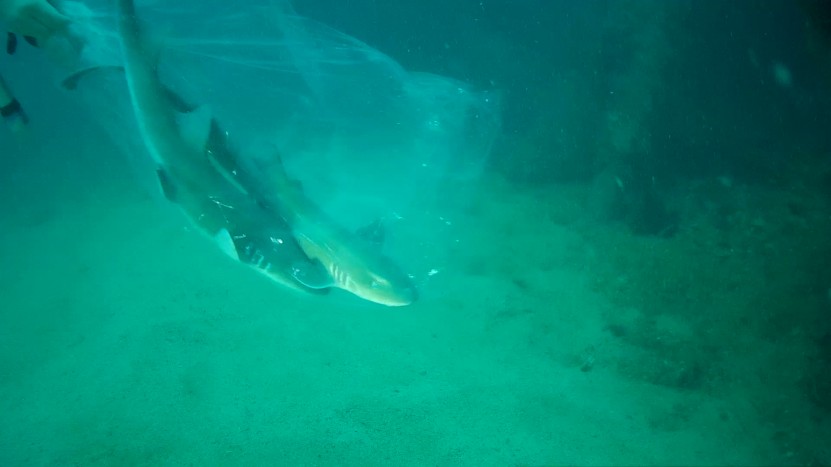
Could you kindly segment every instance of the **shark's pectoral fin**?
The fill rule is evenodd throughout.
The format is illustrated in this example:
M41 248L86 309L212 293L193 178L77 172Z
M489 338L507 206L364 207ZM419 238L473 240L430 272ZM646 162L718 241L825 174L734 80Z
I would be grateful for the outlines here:
M233 259L239 261L240 259L234 242L228 230L222 227L214 236L214 240L217 244L222 252L226 254Z
M295 280L306 287L313 289L322 289L334 286L334 281L320 262L315 259L310 261L300 261L294 262L291 266L291 273Z
M177 196L177 192L176 187L165 170L161 168L157 168L157 175L159 179L161 188L164 195L168 200L175 203Z

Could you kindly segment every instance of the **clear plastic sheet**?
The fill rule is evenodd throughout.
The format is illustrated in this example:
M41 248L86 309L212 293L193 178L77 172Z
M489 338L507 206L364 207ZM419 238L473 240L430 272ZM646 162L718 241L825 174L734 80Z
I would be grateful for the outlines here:
M466 84L443 76L405 71L396 61L360 41L310 19L296 15L287 1L241 3L211 0L178 1L174 7L165 2L137 2L137 7L149 39L162 50L159 67L161 79L189 102L209 106L243 156L267 161L280 155L290 173L325 211L350 230L379 218L404 220L433 212L438 199L448 195L439 188L476 179L481 174L492 143L500 127L497 95L476 91ZM78 18L76 33L87 40L80 60L69 68L117 64L120 60L112 6L110 1L92 0L80 4L66 0L61 7L68 15ZM119 77L116 73L96 84L97 91L83 90L94 106L110 105L100 97L119 94Z

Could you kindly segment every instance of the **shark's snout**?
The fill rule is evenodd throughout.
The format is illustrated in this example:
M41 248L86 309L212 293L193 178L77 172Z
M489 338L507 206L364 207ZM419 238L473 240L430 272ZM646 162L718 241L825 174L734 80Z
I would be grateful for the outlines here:
M396 291L388 306L405 306L410 305L415 302L418 298L418 294L417 289L413 286L409 286L396 290Z
M383 305L393 307L397 307L410 305L418 299L418 293L416 287L411 281L397 278L399 280L392 280L375 276L375 278L361 286L361 284L353 282L353 287L346 288L356 295L366 300Z

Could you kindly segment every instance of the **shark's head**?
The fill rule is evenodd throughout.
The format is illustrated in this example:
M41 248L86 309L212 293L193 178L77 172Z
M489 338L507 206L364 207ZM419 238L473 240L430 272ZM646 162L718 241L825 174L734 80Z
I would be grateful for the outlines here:
M371 280L361 288L363 289L355 294L376 303L388 306L404 306L409 305L416 301L418 297L417 289L408 276L401 272L400 277L395 277L376 275L370 272Z
M331 272L337 287L344 289L363 299L386 306L404 306L409 305L416 301L418 297L417 289L411 279L395 265L387 261L381 261L374 265L366 265L362 268L351 270L345 273L335 266Z

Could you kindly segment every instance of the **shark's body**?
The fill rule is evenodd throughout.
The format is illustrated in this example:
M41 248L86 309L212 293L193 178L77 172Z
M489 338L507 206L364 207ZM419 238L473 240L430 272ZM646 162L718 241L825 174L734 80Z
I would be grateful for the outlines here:
M296 182L289 179L279 160L267 167L258 167L238 158L228 148L223 133L211 118L195 128L207 128L203 144L194 144L185 138L169 90L159 81L156 70L157 56L145 49L132 0L118 0L118 20L129 90L141 134L149 151L160 167L160 177L167 196L180 205L201 230L214 237L227 253L257 268L279 282L308 290L325 291L329 286L341 288L369 301L390 306L410 305L417 297L416 290L410 278L377 249L339 226L310 200Z
M177 104L171 100L170 92L160 81L156 73L157 54L146 51L132 0L118 0L118 23L124 58L124 68L131 100L142 139L158 166L158 174L165 196L178 205L198 228L216 241L220 248L231 256L253 267L279 283L308 291L319 291L319 287L307 287L296 280L293 271L309 261L294 239L284 221L250 195L245 188L235 183L217 169L215 158L226 160L234 159L225 141L224 134L213 119L198 111L183 115L176 111ZM186 138L181 123L183 119L197 119L194 134L201 134L205 138Z
M357 234L348 231L335 222L309 198L298 182L289 178L278 156L270 163L238 168L234 172L250 178L243 183L267 205L276 209L290 227L294 237L308 258L319 263L315 266L306 263L294 268L295 279L313 288L320 282L320 267L328 274L331 280L327 285L348 291L366 300L389 306L406 306L417 300L417 291L412 281L392 260L381 253L379 247Z
M380 246L368 237L379 237L380 224L373 224L369 232L349 232L335 222L307 196L300 183L289 178L278 155L268 163L258 163L254 161L239 159L230 151L221 152L210 150L211 160L219 172L235 186L239 187L255 199L268 210L278 213L290 228L293 238L310 261L300 261L292 264L292 274L295 280L312 289L331 287L340 288L366 300L388 306L406 306L417 300L417 291L411 279L389 258L380 253ZM224 134L213 130L208 148L228 146L222 142Z

